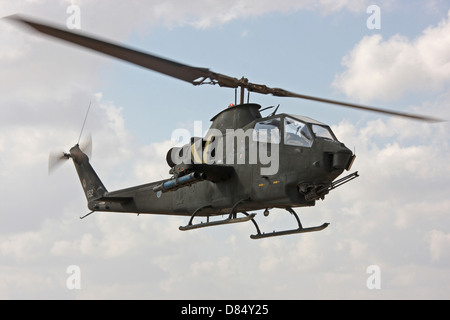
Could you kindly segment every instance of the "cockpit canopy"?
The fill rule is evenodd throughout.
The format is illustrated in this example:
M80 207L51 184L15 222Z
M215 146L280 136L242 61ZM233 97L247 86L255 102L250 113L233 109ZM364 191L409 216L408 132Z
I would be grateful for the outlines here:
M255 124L253 135L253 140L255 141L273 143L281 143L281 137L284 137L283 143L286 145L307 147L311 147L315 139L324 139L337 142L337 140L334 134L328 126L315 120L306 117L291 115L280 115L279 117L263 120Z

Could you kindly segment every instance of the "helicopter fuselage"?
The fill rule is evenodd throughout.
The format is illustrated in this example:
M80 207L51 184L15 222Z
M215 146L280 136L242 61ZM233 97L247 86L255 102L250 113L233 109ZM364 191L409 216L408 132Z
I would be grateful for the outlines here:
M178 215L191 215L190 223L179 230L186 230L252 220L258 232L250 238L257 239L281 235L319 231L328 227L327 222L320 226L304 228L292 207L314 206L317 199L323 199L328 192L358 176L356 172L342 178L336 179L345 170L350 170L355 156L343 143L339 142L328 125L305 117L286 114L276 114L276 110L268 117L262 117L257 104L244 103L245 91L279 97L289 97L429 122L441 122L441 119L302 94L251 82L245 76L239 79L203 68L191 66L81 33L69 31L62 27L17 15L12 15L7 19L29 27L48 36L126 61L131 63L195 85L211 84L235 89L235 100L237 104L237 90L240 89L240 105L225 109L213 118L210 130L205 137L194 138L184 146L170 149L166 158L172 178L109 193L89 163L89 157L76 145L67 153L56 155L53 165L72 157L91 212L102 211ZM274 207L283 208L295 216L299 228L266 234L261 233L254 219L256 214L247 214L247 210L267 209L268 209ZM210 222L208 217L229 213L228 219ZM207 216L207 223L192 224L195 216ZM237 218L237 212L244 214L244 218Z
M226 214L234 207L236 211L276 208L314 206L316 201L326 195L331 184L345 169L349 169L354 156L351 151L338 141L329 127L324 124L306 117L280 114L262 118L258 110L261 106L254 104L243 104L224 110L214 118L210 129L204 138L193 138L190 143L182 147L168 150L168 163L171 167L172 178L113 192L107 192L103 185L98 191L95 181L87 183L90 179L83 178L83 172L78 171L91 211L102 211L180 215L190 215L194 212L198 212L197 216L210 216ZM77 166L76 158L72 158Z

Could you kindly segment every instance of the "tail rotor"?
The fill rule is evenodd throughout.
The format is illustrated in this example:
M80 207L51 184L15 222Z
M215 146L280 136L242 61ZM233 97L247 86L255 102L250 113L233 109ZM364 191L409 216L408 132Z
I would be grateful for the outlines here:
M55 151L51 151L49 155L48 164L48 172L49 176L51 174L64 163L64 161L69 159L71 157L69 153L64 152L60 151L59 152Z
M64 161L70 159L72 156L69 150L69 153L61 151L53 151L49 153L48 168L48 173L51 174L58 168L62 165ZM79 146L82 152L88 156L90 159L92 155L92 136L90 133L87 140L80 144L80 142L86 122L91 106L91 102L90 102L85 116L80 134L76 146Z
M69 153L62 151L51 151L49 155L48 164L48 174L50 175L54 172L61 166L63 165L65 161L73 157L72 156L72 155L69 151ZM92 137L89 133L88 139L87 140L82 142L80 146L79 146L82 152L88 156L88 158L91 158L92 154Z

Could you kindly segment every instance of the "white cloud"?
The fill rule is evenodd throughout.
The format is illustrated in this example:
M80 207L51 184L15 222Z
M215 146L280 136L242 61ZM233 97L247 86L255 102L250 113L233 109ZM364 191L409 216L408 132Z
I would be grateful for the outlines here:
M321 0L318 2L321 4L317 7L322 7L323 11L324 9L326 13L336 12L337 11L344 10L348 10L354 12L365 12L366 8L370 5L369 1L363 0L340 0L336 1L330 0Z
M95 1L91 0L73 1L67 0L56 3L50 0L44 0L37 3L31 3L27 1L17 1L0 6L0 17L16 13L24 13L35 16L47 17L60 24L64 25L69 16L66 12L67 5L74 4L80 6L81 27L96 33L101 34L107 37L112 36L116 39L128 34L131 30L143 26L147 28L162 24L170 27L190 25L200 28L216 27L240 19L256 17L275 12L288 13L304 9L313 10L327 14L344 10L355 12L363 12L368 5L368 0L341 0L337 1L323 0L319 1L305 0L281 0L276 2L269 0L231 0L226 2L214 0L193 0L188 2L180 0L155 0L143 2L136 0L132 0L125 3L118 1L99 0Z
M165 1L157 4L154 11L157 17L169 25L174 25L178 26L187 24L199 28L206 28L219 26L236 20L256 17L275 12L290 13L303 9L310 10L315 10L327 14L333 12L344 10L359 12L367 7L367 0L343 0L337 1L321 0L320 2L308 0L283 0L274 2L270 0L249 0L245 1L237 0L233 0L225 2L205 0L195 0L188 3L184 1Z
M450 233L446 233L439 230L432 230L427 233L426 238L429 245L430 254L433 261L439 261L446 258L447 263L450 256Z
M335 77L334 86L344 92L347 96L364 102L375 99L389 100L401 97L406 93L415 91L424 92L438 92L450 83L450 16L435 26L431 26L424 30L422 34L415 39L411 40L398 34L385 41L381 35L366 36L343 58L342 63L346 70Z

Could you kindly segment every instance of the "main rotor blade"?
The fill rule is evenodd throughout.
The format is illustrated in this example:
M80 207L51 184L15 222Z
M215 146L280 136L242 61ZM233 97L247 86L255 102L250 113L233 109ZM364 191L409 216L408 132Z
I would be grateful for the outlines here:
M412 119L429 122L442 122L446 120L444 120L432 117L427 116L408 113L401 112L385 109L369 106L345 102L322 98L306 95L290 92L283 89L277 88L270 88L264 85L260 85L256 84L248 83L248 90L254 92L265 94L271 94L275 96L299 98L309 100L325 103L337 105L368 111L391 115L409 118Z
M6 18L26 25L41 33L102 53L143 67L149 69L192 83L198 78L207 77L211 72L205 68L199 68L193 67L169 60L150 54L139 51L89 36L64 30L64 29L24 17L20 15L11 15Z
M197 85L208 83L213 84L217 84L222 87L237 88L246 89L252 92L263 94L270 94L281 97L289 97L298 98L347 107L368 111L397 116L418 120L430 122L442 122L443 120L426 116L400 112L357 104L316 97L295 93L279 88L271 88L264 85L251 83L245 78L240 79L213 72L206 68L193 67L147 53L95 38L84 34L71 32L63 29L18 15L13 15L6 18L26 25L44 34L120 59L191 83ZM205 81L209 78L209 82Z

